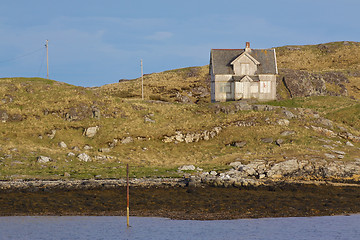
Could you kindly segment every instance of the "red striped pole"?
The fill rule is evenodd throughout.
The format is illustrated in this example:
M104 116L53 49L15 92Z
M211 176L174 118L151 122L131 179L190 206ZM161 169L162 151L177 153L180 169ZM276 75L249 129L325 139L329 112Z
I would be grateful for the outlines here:
M127 163L127 227L130 227L129 222L129 166Z

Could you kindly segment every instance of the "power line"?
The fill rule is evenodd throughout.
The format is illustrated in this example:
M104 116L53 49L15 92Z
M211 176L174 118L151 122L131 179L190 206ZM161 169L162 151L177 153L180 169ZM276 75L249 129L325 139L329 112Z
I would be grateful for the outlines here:
M44 49L44 47L41 48L28 53L15 57L11 59L0 61L0 63L2 63L14 61L18 59L23 58L27 56L31 55L40 51Z
M37 76L40 76L41 71L43 66L44 60L46 56L46 52L45 51L42 55L40 68L39 69Z

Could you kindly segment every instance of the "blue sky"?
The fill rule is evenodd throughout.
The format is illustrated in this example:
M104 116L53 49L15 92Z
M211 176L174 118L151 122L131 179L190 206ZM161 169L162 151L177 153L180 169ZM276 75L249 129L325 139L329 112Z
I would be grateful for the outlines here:
M360 41L359 18L360 1L356 0L288 0L258 1L224 0L184 0L180 1L162 0L126 0L60 0L1 0L0 5L0 77L46 77L45 39L49 39L49 58L50 78L56 80L80 86L97 86L116 82L120 79L132 79L140 76L140 58L144 63L144 73L149 73L191 66L200 66L208 64L210 49L215 48L244 48L246 40L250 42L252 48L268 48L289 45L297 45L316 44L335 41Z

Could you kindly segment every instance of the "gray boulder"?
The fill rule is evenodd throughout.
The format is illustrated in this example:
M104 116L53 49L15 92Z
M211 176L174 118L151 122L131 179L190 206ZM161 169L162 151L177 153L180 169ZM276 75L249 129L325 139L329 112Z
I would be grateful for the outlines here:
M155 119L154 121L151 117L155 116L153 115L155 114L147 114L149 115L145 115L144 118L144 122L147 123L147 122L151 123L155 123Z
M155 123L155 120L152 119L146 116L144 118L144 122Z
M247 143L246 141L239 141L231 143L231 147L232 146L240 148L244 147Z
M77 157L80 161L87 162L91 161L91 157L85 153L82 153L77 156Z
M261 138L261 141L265 143L272 143L273 142L273 138Z
M107 153L111 151L111 149L109 148L100 148L98 151L100 152Z
M297 160L296 159L293 159L289 160L274 164L267 173L267 176L271 178L279 178L283 176L290 175L299 171L300 167L300 166Z
M101 115L100 110L96 108L95 107L92 111L93 115L91 116L96 119L100 119Z
M250 105L246 102L237 102L235 106L237 110L241 111L252 110L252 106Z
M74 157L76 155L74 153L70 152L66 155L69 157Z
M85 128L84 134L85 136L91 138L95 136L99 129L99 127L97 126L93 126L95 127L90 127L86 129Z
M333 150L334 153L341 155L345 155L346 153L342 151L337 150Z
M76 151L80 151L79 147L75 146L71 148L73 149L72 150Z
M290 122L288 119L279 119L277 122L278 125L283 126L289 126Z
M326 153L324 154L326 158L333 159L337 158L336 157L335 155Z
M217 172L215 171L211 171L210 170L209 175L216 176L217 174Z
M235 161L237 162L232 162L228 165L230 166L237 170L243 165L240 161Z
M40 156L37 158L37 162L40 163L46 163L51 161L53 160L49 157L44 156Z
M179 166L178 170L183 171L188 171L188 170L192 171L196 169L197 168L193 165L184 165L180 167Z
M190 143L194 141L194 134L190 133L187 133L184 139L186 143Z
M282 112L285 116L287 119L291 119L296 117L293 113L288 110L284 109Z
M0 108L0 119L2 122L6 122L9 118L9 117L6 111L5 110L1 110Z
M189 103L191 104L193 103L191 99L187 96L186 95L182 95L179 93L177 93L177 97L179 102L185 103Z
M241 172L243 172L247 174L245 175L251 176L256 175L256 171L252 166L246 165L244 165L240 167L239 170Z
M174 141L175 137L173 136L168 137L170 136L164 136L163 142L166 143L170 143Z
M287 130L282 132L279 134L282 136L288 136L293 135L297 132L291 130Z
M66 143L62 141L63 142L60 142L58 143L59 147L63 148L67 148L67 147Z
M82 148L85 150L91 150L93 148L89 145L86 145Z
M319 123L327 127L332 128L333 128L333 122L331 120L323 118L320 118L318 121Z
M328 137L336 137L337 135L334 131L324 128L321 127L311 126L314 131L327 136Z
M282 139L277 139L275 142L276 145L281 146L281 144L285 141Z
M56 130L54 129L50 131L51 132L46 135L51 139L53 139L54 138L56 134Z
M123 144L127 144L133 142L133 138L129 136L130 137L127 137L121 140L122 145Z

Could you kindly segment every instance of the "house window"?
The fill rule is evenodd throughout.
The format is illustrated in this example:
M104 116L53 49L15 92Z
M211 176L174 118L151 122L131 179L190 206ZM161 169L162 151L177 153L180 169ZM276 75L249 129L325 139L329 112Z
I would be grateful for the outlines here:
M260 93L270 93L271 91L271 82L269 81L260 81Z
M250 65L245 63L241 63L240 66L240 75L249 75L250 71Z
M220 83L220 92L227 93L231 93L231 83Z

